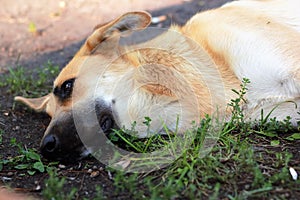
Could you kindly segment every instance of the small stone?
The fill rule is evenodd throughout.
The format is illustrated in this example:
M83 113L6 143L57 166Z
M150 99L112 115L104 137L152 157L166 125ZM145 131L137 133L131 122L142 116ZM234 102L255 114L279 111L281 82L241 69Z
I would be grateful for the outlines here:
M74 181L76 178L77 177L67 177L68 180Z
M110 180L114 180L113 179L112 175L110 171L106 172L108 173L108 177Z
M8 172L7 175L9 177L13 176L15 174L12 172Z
M11 181L13 179L9 177L3 177L1 178L3 182L7 181Z
M251 189L250 188L250 184L249 186L248 184L244 186L245 190Z
M292 177L292 179L296 181L298 178L298 174L294 168L290 167L289 170Z
M88 169L87 173L88 171L88 173L92 173L92 169Z
M93 171L90 175L91 179L92 178L99 176L100 172L98 171Z
M61 164L60 164L57 166L61 169L65 169L67 167L65 165Z
M80 161L77 167L77 169L81 169L82 165L82 163Z
M39 185L37 185L35 189L35 191L40 191L41 190L41 186Z

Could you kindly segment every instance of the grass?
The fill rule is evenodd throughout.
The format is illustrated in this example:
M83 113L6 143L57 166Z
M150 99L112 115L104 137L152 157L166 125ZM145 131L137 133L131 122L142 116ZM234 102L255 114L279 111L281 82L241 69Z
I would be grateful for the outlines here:
M1 128L0 131L0 145L2 144L3 138L3 134L4 132Z
M209 115L187 133L194 135L193 139L186 144L184 142L185 138L179 137L172 133L166 136L155 136L145 139L139 139L133 136L135 131L135 123L131 129L116 130L110 136L111 141L126 150L141 153L153 152L159 149L166 147L171 151L176 153L177 146L184 144L184 148L171 164L159 170L145 173L130 173L110 167L104 170L112 173L112 180L115 191L107 191L100 186L95 187L96 192L95 199L103 199L113 193L123 195L131 199L244 199L282 199L297 198L293 194L300 194L300 180L293 180L288 170L292 166L299 174L300 170L298 156L286 146L299 145L300 137L299 130L291 126L289 116L281 123L274 118L270 120L268 112L266 116L262 111L261 119L254 123L246 122L240 105L244 100L249 80L245 79L239 91L232 91L237 94L237 98L232 100L228 106L232 108L232 118L228 122L219 124L219 139L208 154L204 158L201 153L204 141L204 137L211 128L212 119ZM27 149L12 139L10 147L18 149L19 155L10 159L1 158L0 165L0 172L4 166L18 170L26 170L28 174L33 176L37 173L47 173L48 177L45 182L45 187L42 192L43 199L73 199L79 191L72 189L65 193L63 188L68 184L62 174L57 173L56 164L44 165L35 149ZM6 79L1 82L3 87L8 87L11 94L20 93L24 95L40 95L48 90L43 86L47 81L47 73L53 75L57 73L56 68L48 63L45 69L37 72L37 79L32 75L26 75L24 68L11 69ZM147 166L152 163L143 161L138 163L140 167ZM151 125L151 119L145 117L145 125ZM0 145L3 132L0 130ZM124 165L123 169L132 166ZM31 93L27 91L37 91L37 93ZM128 160L131 165L133 160Z
M52 167L47 169L47 173L49 174L49 178L45 180L45 188L42 192L45 199L58 200L70 200L75 198L76 193L77 189L76 188L72 188L70 192L66 194L63 190L63 189L65 182L66 179L63 177L64 178L59 178L57 173L57 169Z
M293 156L288 152L276 152L272 151L262 152L256 152L248 139L238 140L236 135L228 135L228 139L226 143L219 141L210 154L203 158L199 158L198 145L195 143L175 162L169 167L158 172L155 172L145 177L137 177L137 174L126 174L121 171L116 171L114 177L115 185L120 187L120 191L126 191L132 194L131 199L139 199L143 196L147 195L152 199L171 199L176 198L199 199L214 199L223 198L236 199L259 198L277 198L282 199L284 194L275 191L280 191L288 189L294 191L299 191L298 185L300 182L292 180L288 171L290 160ZM138 189L137 185L146 187L149 193L141 193ZM275 155L271 162L267 162L263 159L272 157Z
M43 66L44 67L34 71L29 71L25 68L21 66L17 66L16 68L9 68L8 74L0 77L0 87L6 87L9 94L36 97L47 94L52 88L52 84L48 81L51 81L58 75L59 71L59 67L53 64L49 61Z
M0 130L0 145L2 145L3 139L3 135L4 131L1 129ZM2 171L3 167L3 160L1 154L0 156L0 160L1 158L0 163L0 171Z
M33 175L37 172L41 173L45 172L47 168L57 164L57 162L52 162L47 165L44 164L41 159L40 155L37 151L36 149L23 147L22 144L17 142L16 138L12 138L10 142L10 144L11 148L15 148L17 149L18 155L13 157L9 157L8 159L1 159L0 162L0 167L1 171L4 165L9 166L10 166L15 169L20 170L26 170L27 173L32 176Z

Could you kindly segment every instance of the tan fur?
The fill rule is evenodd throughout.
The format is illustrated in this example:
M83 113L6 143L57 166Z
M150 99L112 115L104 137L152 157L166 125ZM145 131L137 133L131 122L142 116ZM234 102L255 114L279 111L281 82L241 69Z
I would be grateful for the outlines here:
M237 96L231 89L239 90L242 79L249 78L251 82L248 86L247 101L243 106L246 117L250 120L260 118L262 108L266 114L276 107L271 116L282 120L288 115L292 117L292 124L297 125L299 109L294 105L300 103L300 16L299 12L300 2L296 0L271 0L267 1L243 0L230 3L216 9L203 12L195 15L182 27L174 26L153 39L142 43L130 46L119 46L119 40L121 36L127 36L130 32L146 28L150 22L150 16L144 12L136 12L128 13L111 22L97 26L95 30L68 65L64 68L54 83L55 87L61 86L65 81L71 78L76 78L72 98L63 103L59 102L53 94L35 101L31 99L17 97L16 99L39 111L44 109L51 115L56 123L65 117L66 113L77 110L87 113L92 109L91 105L95 101L101 102L102 107L107 106L113 113L118 126L130 127L134 120L138 123L139 136L144 138L147 127L142 123L145 116L152 118L151 130L163 133L162 120L173 132L176 128L176 118L180 115L179 128L182 133L190 126L192 121L198 121L207 114L212 115L219 111L222 117L228 118L230 113L226 105Z

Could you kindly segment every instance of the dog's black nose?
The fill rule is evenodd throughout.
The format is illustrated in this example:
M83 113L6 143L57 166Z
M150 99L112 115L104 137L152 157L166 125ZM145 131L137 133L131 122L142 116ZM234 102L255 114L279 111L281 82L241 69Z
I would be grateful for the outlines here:
M53 158L57 152L58 150L59 145L59 141L57 137L55 135L51 134L47 135L46 135L42 142L40 149L41 150L41 154L46 158Z

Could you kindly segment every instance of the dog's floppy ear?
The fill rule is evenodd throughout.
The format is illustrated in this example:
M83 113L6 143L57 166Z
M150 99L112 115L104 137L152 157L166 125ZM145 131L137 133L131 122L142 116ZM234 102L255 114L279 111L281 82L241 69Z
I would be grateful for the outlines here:
M26 97L17 96L13 99L26 105L34 110L38 112L46 111L47 105L49 101L50 97L50 94L47 95L39 98L24 98Z
M96 27L93 33L88 38L84 46L85 47L80 50L80 54L83 55L88 55L93 52L94 52L97 47L104 41L113 36L117 33L120 34L130 31L138 30L146 28L151 22L151 16L149 13L141 11L137 11L139 12L129 12L110 22L105 24L96 26Z

